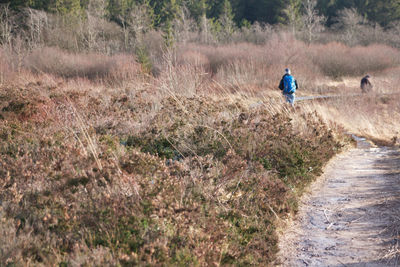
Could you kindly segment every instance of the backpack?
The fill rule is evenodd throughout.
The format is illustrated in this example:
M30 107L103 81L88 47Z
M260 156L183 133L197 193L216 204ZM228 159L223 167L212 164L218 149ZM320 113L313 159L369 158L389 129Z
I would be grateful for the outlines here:
M296 86L294 77L290 75L285 75L283 79L284 83L284 88L283 92L288 94L292 94L295 93L296 89Z

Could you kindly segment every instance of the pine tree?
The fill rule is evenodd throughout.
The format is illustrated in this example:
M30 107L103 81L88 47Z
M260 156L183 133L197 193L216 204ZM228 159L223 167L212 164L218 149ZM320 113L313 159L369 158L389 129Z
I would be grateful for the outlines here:
M293 35L295 35L297 28L298 30L301 26L301 0L289 0L289 2L287 5L286 9L283 10L284 15L283 20L283 22L289 26L291 30Z
M32 0L14 0L12 1L1 1L1 3L9 3L11 8L29 7L34 4L34 1Z
M127 0L108 0L108 5L107 9L109 14L110 19L119 23L120 23L120 19L121 17L125 17L127 15L129 8L129 4Z
M284 9L286 5L286 1L280 0L247 0L249 1L242 0L245 1L244 14L244 18L251 22L255 22L256 21L260 22L264 22L272 24L279 22L281 16Z
M162 27L164 34L165 43L168 47L172 46L175 40L174 41L174 36L173 21L177 18L179 13L180 7L176 0L166 0L164 3L161 14L160 20L162 23Z
M69 14L71 15L73 14L78 15L82 10L80 3L80 0L54 0L49 6L49 10L60 14L63 15Z
M367 8L368 19L372 21L378 22L380 25L385 26L389 25L392 22L400 19L400 1L398 0L369 0L371 1L367 1L368 3L366 10Z
M222 37L224 40L228 40L228 39L232 34L234 31L235 26L234 23L233 19L234 17L232 12L232 8L230 3L228 0L224 0L222 8L222 11L218 20L218 21L221 25L221 31Z
M205 0L184 0L182 3L189 11L193 19L195 19L198 24L200 25L201 21L201 19L206 10L206 5Z

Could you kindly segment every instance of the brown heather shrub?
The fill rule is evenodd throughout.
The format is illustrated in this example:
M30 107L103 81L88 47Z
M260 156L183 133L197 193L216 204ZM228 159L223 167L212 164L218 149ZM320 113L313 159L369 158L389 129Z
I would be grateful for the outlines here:
M335 78L339 78L345 76L361 76L367 73L380 71L398 66L400 62L400 53L397 49L382 45L372 45L365 47L358 46L356 47L349 47L343 44L337 43L330 43L323 45L313 45L313 47L310 51L313 61L322 71L326 75Z
M230 98L186 97L178 94L162 97L155 108L149 91L129 85L111 90L101 85L90 85L87 80L62 82L50 81L41 82L41 77L32 77L26 84L18 84L18 90L11 84L0 91L2 102L0 113L0 199L5 221L0 230L8 233L0 236L0 249L14 252L1 259L9 264L56 265L94 264L103 265L269 265L275 260L277 238L274 230L281 219L296 210L296 199L304 187L320 173L323 165L342 146L317 115L300 112L296 124L312 130L304 133L287 114L285 109L248 108L245 101ZM46 120L35 119L44 104L47 108ZM150 113L149 117L143 117L143 113ZM123 127L130 122L128 130Z
M135 59L127 55L107 56L103 54L89 53L91 54L76 54L68 52L56 48L46 47L34 51L25 59L25 66L34 73L41 73L50 74L66 78L74 78L76 77L87 78L91 80L100 79L110 79L115 82L126 79L130 79L135 76L140 72L140 65L135 63Z
M184 51L179 53L178 56L178 64L181 65L191 65L197 67L209 67L210 65L209 58L208 60L207 56L194 49L193 50L189 48L189 49L185 47L182 49L186 49Z
M115 55L111 57L113 64L109 72L104 78L105 81L111 84L118 84L119 82L137 80L139 75L141 77L142 68L139 63L136 62L134 57L130 55L124 54L118 54L120 55Z
M11 63L11 56L7 49L0 47L0 84L6 83L8 81L12 79L15 75L15 71Z

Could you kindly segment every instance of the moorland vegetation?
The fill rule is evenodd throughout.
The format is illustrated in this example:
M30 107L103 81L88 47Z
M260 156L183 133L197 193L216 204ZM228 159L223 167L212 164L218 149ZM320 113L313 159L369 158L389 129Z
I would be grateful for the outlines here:
M256 23L240 28L233 24L231 16L220 17L220 27L213 26L212 31L189 26L197 19L181 16L162 26L146 28L148 7L141 5L131 9L139 23L122 20L118 23L104 19L101 6L95 5L81 16L65 16L61 11L50 13L35 9L16 9L2 5L0 69L0 265L118 266L149 265L193 266L200 265L267 265L275 263L277 248L277 231L296 210L298 199L310 183L322 173L324 165L336 154L352 144L348 132L367 137L381 144L396 145L400 118L398 102L400 59L393 27L377 30L380 26L364 21L333 32L329 29L300 27L263 25ZM297 103L295 108L284 105L277 86L285 68L289 66L300 83L299 95L331 95L336 97ZM373 77L374 93L359 95L359 78L366 73ZM358 18L356 10L347 10L343 18Z

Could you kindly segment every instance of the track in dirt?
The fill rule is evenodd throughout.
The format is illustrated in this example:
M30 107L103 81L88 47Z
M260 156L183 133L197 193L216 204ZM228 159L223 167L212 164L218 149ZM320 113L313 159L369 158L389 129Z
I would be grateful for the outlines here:
M399 251L400 211L400 152L386 148L378 148L370 147L366 142L360 141L358 147L338 156L328 164L322 177L310 187L310 193L303 197L297 217L285 231L280 238L280 252L279 257L282 266L394 266L400 265Z

